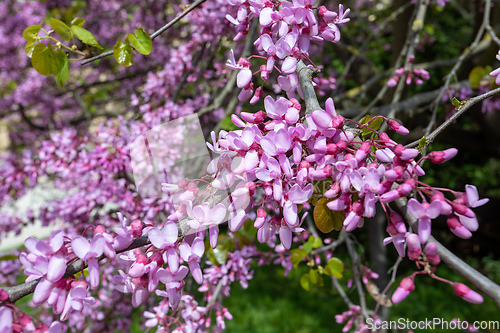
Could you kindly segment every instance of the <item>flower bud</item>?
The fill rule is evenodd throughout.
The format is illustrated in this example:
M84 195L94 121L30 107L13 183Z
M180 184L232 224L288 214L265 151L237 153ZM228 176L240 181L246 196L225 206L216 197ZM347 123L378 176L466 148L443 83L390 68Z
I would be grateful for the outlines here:
M402 135L407 135L409 132L410 131L393 119L388 119L388 127L395 132Z
M407 236L406 240L408 251L407 251L409 259L413 260L417 260L419 257L422 251L421 249L421 245L419 237L415 234L411 234Z
M468 239L468 238L472 237L472 233L460 223L459 218L455 215L450 215L447 221L448 226L453 233L457 236L464 239Z
M452 285L454 289L455 294L470 303L476 304L480 304L484 302L482 296L465 285L461 283L452 283Z
M455 148L451 148L443 151L433 151L429 153L426 157L426 159L430 161L431 163L438 164L443 163L449 160L455 156L457 154L458 150Z
M430 242L426 244L426 246L424 251L429 262L430 263L435 266L440 264L440 258L438 254L438 251L436 243Z
M392 302L395 304L402 302L410 293L412 291L415 289L413 278L409 277L404 277L406 278L403 278L400 284L392 296Z

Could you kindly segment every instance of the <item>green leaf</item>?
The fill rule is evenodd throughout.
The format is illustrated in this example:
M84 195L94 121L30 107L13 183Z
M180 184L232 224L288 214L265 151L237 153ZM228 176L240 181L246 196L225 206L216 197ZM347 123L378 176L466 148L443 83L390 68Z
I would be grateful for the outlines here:
M483 67L479 66L473 68L470 73L469 76L469 81L473 89L477 89L479 85L481 80L484 76L485 74L485 70ZM458 104L457 105L453 104L453 105L457 106Z
M24 38L29 42L34 41L35 39L35 38L40 30L41 26L36 24L30 26L25 29L24 30L22 34L23 38Z
M456 106L460 105L460 101L455 97L453 97L452 101L452 105L455 106Z
M329 209L326 205L329 201L325 198L321 198L316 204L313 213L314 220L316 225L320 231L324 233L328 233L335 229L335 230L340 231L343 225L343 221L345 220L345 211L333 211Z
M303 247L307 252L308 253L314 248L319 248L317 247L321 246L322 242L321 238L316 237L311 235L308 240L303 246Z
M71 32L69 27L63 22L57 19L53 18L52 17L49 22L51 26L54 30L63 40L68 41L71 39Z
M102 48L98 43L94 36L93 37L92 33L87 30L76 25L71 26L71 30L75 36L85 44L87 45L96 47L102 49Z
M35 46L35 42L33 41L26 43L25 48L26 55L30 58L32 57L32 54Z
M296 268L297 268L300 262L306 257L308 253L309 252L302 248L298 249L295 249L291 250L291 261L295 269Z
M73 26L77 26L81 27L85 22L85 19L77 17L75 18L71 21L71 25Z
M59 71L58 61L57 60L51 46L46 47L43 43L39 43L35 45L32 54L32 65L40 74L45 75L57 75Z
M343 262L339 259L335 257L332 257L328 262L324 270L324 273L331 276L336 276L334 277L340 278L343 276L342 274L344 270L344 266Z
M360 124L363 125L368 123L372 118L372 116L368 115L364 116L360 121Z
M428 142L425 136L423 136L419 141L417 149L418 149L421 154L423 153L423 150L428 143Z
M58 62L59 72L55 77L57 83L58 83L62 88L67 80L68 80L69 76L69 65L67 53L61 49L58 49L54 51L55 56Z
M152 50L152 41L149 35L144 29L141 28L136 31L135 36L131 34L128 34L128 39L134 48L140 53L144 55L149 55Z
M317 270L315 269L310 269L309 272L309 279L311 283L315 285L318 284L320 276Z
M130 66L133 64L133 60L132 49L129 42L126 40L125 44L120 40L114 45L113 49L113 53L116 61L120 64L126 67Z
M300 280L300 284L304 290L309 291L311 287L311 285L309 275L310 274L307 273L303 274Z
M370 123L369 127L375 130L379 130L384 120L383 118L378 118L376 119Z
M5 261L18 259L19 257L13 254L8 254L0 257L0 261Z

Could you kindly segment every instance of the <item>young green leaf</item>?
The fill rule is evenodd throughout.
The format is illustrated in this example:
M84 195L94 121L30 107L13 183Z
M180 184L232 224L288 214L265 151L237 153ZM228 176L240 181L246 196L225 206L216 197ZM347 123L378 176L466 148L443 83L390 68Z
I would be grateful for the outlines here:
M71 25L73 26L77 26L81 27L85 22L85 19L77 17L75 18L71 21Z
M334 277L340 278L343 276L342 274L344 270L344 266L343 262L339 259L335 257L329 260L324 270L324 273L331 276L336 276Z
M303 274L300 280L300 284L304 290L309 291L311 287L311 285L309 275L310 274L307 273Z
M296 268L297 268L300 262L306 257L308 253L307 250L303 249L293 249L291 252L291 261L295 269Z
M320 231L324 233L328 233L335 229L338 231L342 229L343 223L345 219L345 211L333 211L329 209L326 205L328 201L326 198L321 198L316 204L313 213L314 220L316 225Z
M85 44L87 45L96 47L102 49L102 48L98 43L94 36L93 37L92 33L87 30L76 25L71 26L71 30L75 36Z
M418 149L421 154L423 153L423 150L428 143L427 140L425 136L423 136L419 141L417 149Z
M133 58L132 49L127 39L124 44L120 39L114 46L113 49L113 53L116 61L120 64L126 67L131 66L133 63Z
M372 118L372 116L368 115L364 116L360 121L360 124L363 125L368 123Z
M131 34L128 34L128 39L133 47L140 53L144 55L149 55L152 50L152 41L149 35L144 29L141 28L136 31L135 36Z
M67 53L61 49L56 49L54 52L55 56L57 60L59 69L59 73L55 76L56 81L62 88L67 80L68 80L69 76L69 65Z
M35 45L32 54L32 65L40 74L45 75L57 75L59 71L58 61L57 60L51 46L46 47L43 43L39 43Z
M384 120L383 118L376 118L376 119L370 122L367 126L371 128L363 128L362 133L363 135L367 135L375 132L372 131L374 130L378 130L382 124Z
M35 24L30 26L25 29L24 30L22 34L23 38L30 42L35 40L35 38L40 30L40 25Z
M460 105L460 101L455 97L453 97L452 101L452 105L455 106L456 106Z
M51 18L49 22L51 26L54 30L63 40L68 41L71 39L71 32L69 27L63 22L57 19L53 18Z
M469 81L473 89L477 89L480 83L480 82L485 75L486 73L484 68L480 66L475 66L471 71L469 75ZM489 73L489 72L490 71L486 72Z

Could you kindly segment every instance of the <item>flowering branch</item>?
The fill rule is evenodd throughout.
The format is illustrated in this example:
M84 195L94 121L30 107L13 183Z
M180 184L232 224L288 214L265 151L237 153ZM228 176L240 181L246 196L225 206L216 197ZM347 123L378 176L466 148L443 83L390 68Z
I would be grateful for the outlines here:
M198 0L195 2L169 22L164 26L150 35L151 41L167 30L180 20L190 12L197 7L207 0ZM94 57L82 61L80 65L83 66L94 61L99 59L104 58L113 54L113 50L109 50L111 51L104 52Z
M14 303L26 296L33 293L41 278L35 280L11 287L2 288L7 292L9 296L9 302ZM87 267L87 262L83 262L79 259L67 265L65 273L62 278L67 278L73 276ZM133 240L133 242L126 248L120 251L116 251L116 253L120 253L135 249L150 244L150 242L146 234L145 235ZM101 255L98 259L99 261L104 259L107 256Z
M430 236L429 241L437 244L439 257L451 268L464 277L490 298L494 300L498 307L500 307L500 286L495 283L466 263L450 251L432 236ZM408 211L407 204L407 199L405 197L395 200L396 204L403 214L407 222L411 225L414 230L418 230L418 223L416 218Z

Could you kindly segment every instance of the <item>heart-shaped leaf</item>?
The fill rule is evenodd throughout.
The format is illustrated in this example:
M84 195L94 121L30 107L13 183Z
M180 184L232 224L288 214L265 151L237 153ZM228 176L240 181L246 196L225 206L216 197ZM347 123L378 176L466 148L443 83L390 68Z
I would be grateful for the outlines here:
M329 201L325 198L321 198L316 204L313 213L314 220L316 225L320 231L324 233L328 233L335 229L338 231L342 229L343 223L345 219L345 211L333 211L329 209L326 205Z
M96 47L102 49L102 48L98 43L94 36L93 37L92 33L87 30L76 25L71 26L71 30L75 36L85 44L87 45Z
M133 58L132 49L129 42L126 40L124 44L120 39L114 46L113 49L113 53L116 61L120 64L126 67L131 66L133 63Z
M63 22L57 19L53 18L51 18L49 22L51 26L54 30L63 40L68 41L71 39L71 32L69 27Z
M144 29L141 28L136 31L135 36L131 34L128 34L128 41L129 39L131 45L140 53L144 55L149 55L152 50L152 41L149 35Z
M34 46L32 54L32 65L40 74L45 75L57 75L59 71L58 61L57 60L51 46L46 47L43 43L39 43Z

